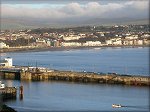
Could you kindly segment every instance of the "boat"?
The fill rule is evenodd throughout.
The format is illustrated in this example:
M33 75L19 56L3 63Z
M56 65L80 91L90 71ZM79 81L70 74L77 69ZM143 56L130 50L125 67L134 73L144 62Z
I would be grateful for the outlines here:
M112 104L112 107L115 108L120 108L123 107L119 104Z

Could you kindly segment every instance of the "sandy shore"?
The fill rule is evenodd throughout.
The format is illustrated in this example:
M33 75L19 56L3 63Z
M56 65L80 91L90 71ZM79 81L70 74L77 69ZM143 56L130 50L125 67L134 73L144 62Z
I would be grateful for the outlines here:
M87 49L98 48L113 47L119 47L123 48L134 47L150 47L147 45L136 45L132 46L134 45L131 46L127 45L129 46L119 45L116 46L112 45L107 46L109 45L105 46L87 46L73 47L49 47L35 48L14 48L4 49L0 49L0 53L15 52L34 52L49 51L66 51L76 49Z

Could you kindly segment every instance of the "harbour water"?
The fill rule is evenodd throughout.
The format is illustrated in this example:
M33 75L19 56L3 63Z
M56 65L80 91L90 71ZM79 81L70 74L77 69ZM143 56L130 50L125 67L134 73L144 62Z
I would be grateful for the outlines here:
M52 51L36 52L32 52L12 53L2 54L2 58L5 57L12 57L14 65L37 66L45 67L53 69L64 70L79 71L100 72L108 73L109 72L113 72L121 74L142 75L149 75L149 47L131 48L124 48L110 47L108 48L100 48L94 49L96 48L90 49L75 50L57 51Z
M80 83L62 82L58 81L36 82L24 82L8 80L4 82L7 84L11 84L15 86L18 86L23 85L24 87L24 98L20 102L19 98L16 100L7 102L8 106L12 107L20 112L24 111L25 112L35 111L44 112L52 111L50 112L57 111L65 111L63 112L70 111L103 111L101 112L108 111L132 111L136 112L140 111L144 111L148 112L149 108L149 88L147 87L124 86L117 85L95 84ZM124 106L126 107L118 108L112 108L112 104L120 104Z
M79 83L68 82L52 81L42 81L40 82L36 81L32 82L12 80L3 80L7 86L15 86L19 87L20 85L24 85L24 99L20 101L18 98L16 101L10 101L6 103L10 106L14 108L20 112L22 111L26 112L27 111L72 111L133 111L142 111L149 112L149 87L126 86L120 85L97 84ZM3 54L3 57L12 57L15 65L25 65L36 66L37 62L37 66L48 67L52 69L65 70L82 71L105 72L105 73L110 72L114 72L123 74L144 75L149 75L149 50L148 46L143 48L106 48L74 50L64 51L53 51L35 52L9 53ZM112 104L120 104L125 107L119 108L112 108Z

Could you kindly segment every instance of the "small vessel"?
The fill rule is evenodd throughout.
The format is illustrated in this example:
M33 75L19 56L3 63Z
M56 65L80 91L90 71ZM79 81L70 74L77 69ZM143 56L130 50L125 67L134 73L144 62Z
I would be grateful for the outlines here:
M115 108L120 108L123 107L119 104L112 104L112 107Z

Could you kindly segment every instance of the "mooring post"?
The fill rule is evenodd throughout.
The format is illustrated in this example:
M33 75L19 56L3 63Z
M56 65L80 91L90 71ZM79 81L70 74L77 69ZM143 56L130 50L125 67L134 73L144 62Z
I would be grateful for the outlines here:
M23 86L20 86L19 90L21 90L19 92L20 100L24 99L23 98Z

